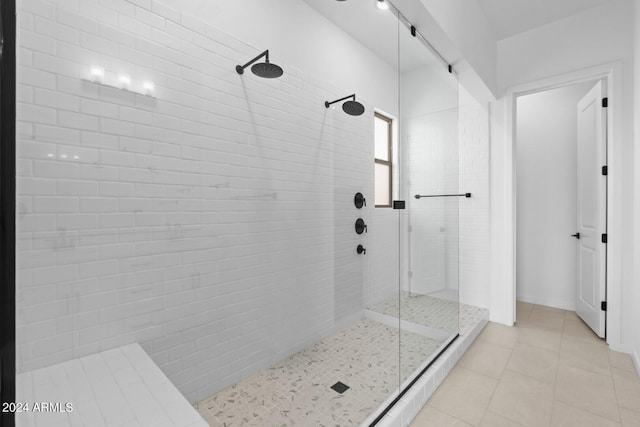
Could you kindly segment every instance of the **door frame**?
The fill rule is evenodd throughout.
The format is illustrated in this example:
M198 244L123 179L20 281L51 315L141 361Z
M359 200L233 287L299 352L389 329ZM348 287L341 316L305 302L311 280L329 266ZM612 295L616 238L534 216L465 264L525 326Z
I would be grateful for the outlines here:
M622 63L614 62L515 86L507 90L505 112L505 148L504 169L505 173L504 192L504 261L505 286L504 290L505 316L506 323L512 325L515 321L516 291L516 244L517 240L516 225L516 153L515 146L517 142L516 131L517 108L517 97L583 82L601 79L605 82L606 92L609 99L607 111L607 161L609 172L607 179L607 222L606 227L608 235L606 275L607 309L606 315L607 335L606 341L613 349L621 349L620 333L621 329L622 237L622 210L623 196L621 191L622 125Z
M1 66L2 77L0 112L0 131L1 135L0 150L0 250L2 254L0 258L0 335L0 373L1 371L0 402L15 402L16 351L15 318L16 314L15 283L15 251L16 165L16 142L15 138L16 116L16 54L15 50L16 32L16 19L15 0L3 0L0 4L2 15L2 23L4 39ZM0 416L0 426L14 426L14 414L10 412Z

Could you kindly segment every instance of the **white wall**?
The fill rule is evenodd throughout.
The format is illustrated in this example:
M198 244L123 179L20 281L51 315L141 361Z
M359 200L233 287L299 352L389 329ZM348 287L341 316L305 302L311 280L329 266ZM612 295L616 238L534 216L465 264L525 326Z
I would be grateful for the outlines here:
M489 308L489 261L490 257L489 238L489 160L488 111L440 67L435 66L404 72L401 76L401 112L403 120L402 139L406 168L403 179L408 207L409 224L412 228L407 249L411 263L409 267L413 274L411 290L415 292L428 292L445 288L459 290L460 302ZM413 194L436 194L470 192L473 198L414 200Z
M408 236L409 280L405 289L412 292L425 294L447 289L458 291L458 199L435 198L415 199L415 194L442 194L457 193L458 189L458 86L457 79L451 75L438 63L403 72L400 77L401 144L403 163L402 186L407 202Z
M622 60L631 61L632 3L628 0L606 2L602 5L509 38L498 41L498 92L501 96L506 88L543 78L573 71L608 62ZM631 72L627 69L627 77L631 77Z
M397 115L397 75L395 69L388 64L396 62L394 57L387 63L382 62L373 53L322 16L317 13L303 1L287 0L250 0L234 1L212 0L165 0L166 4L191 16L196 16L207 24L259 49L270 48L274 57L294 64L304 72L315 76L328 83L349 91L346 95L355 92L360 96L364 96L371 104L386 111L390 114ZM393 82L394 84L380 85L380 81ZM375 63L375 68L369 68Z
M344 96L355 92L359 99L365 99L370 105L394 117L398 117L398 102L397 71L388 64L397 62L397 58L380 58L324 17L317 13L302 1L282 0L205 1L201 0L166 0L166 3L192 16L205 17L207 23L253 46L260 47L265 46L270 47L273 56L294 64L302 71L330 84L344 89ZM366 272L365 300L367 304L372 304L385 297L392 295L398 288L399 264L398 212L388 209L373 209L374 193L365 192L370 208L360 213L368 223L369 233L363 237L367 251L367 263L372 269Z
M634 69L634 170L635 174L634 179L634 212L640 212L640 0L634 0L634 33L633 35ZM640 254L640 222L636 214L634 225L634 240L633 253L634 265L632 306L634 307L635 319L633 325L640 325L640 262L637 261ZM640 374L640 329L635 328L634 333L632 353L637 370Z
M459 288L460 302L489 309L490 305L490 218L489 135L489 113L487 104L481 104L464 89L460 87L458 119L459 151L459 191L473 193L470 199L460 199L459 210Z
M585 83L519 97L517 101L516 151L517 237L516 295L517 300L575 311L576 255L576 240L569 236L577 231L576 217L577 167L577 103L594 84Z
M612 100L618 122L614 129L612 155L609 160L617 165L610 173L610 181L617 183L610 195L620 202L610 221L620 234L622 240L614 254L611 245L609 250L616 256L609 258L609 262L619 274L615 277L617 292L615 298L621 306L619 313L609 314L616 317L609 325L619 324L609 337L618 349L628 348L633 327L633 307L630 302L633 264L631 235L623 230L632 230L633 208L632 199L623 196L632 192L633 173L631 136L632 112L632 2L626 0L617 2L609 2L603 5L498 42L498 86L501 91L513 86L544 79L617 60L621 65L621 76L616 83L620 89L620 96ZM510 209L505 203L510 192L511 172L504 168L507 156L511 155L505 134L508 130L506 113L507 102L506 98L492 104L492 162L491 168L492 214L492 319L504 319L511 303L504 299L506 289L514 283L504 266L501 255L510 251L513 243L507 237L506 229L512 227L508 220L501 219L502 215ZM615 293L615 285L609 288Z
M450 41L458 48L462 58L493 94L497 94L497 61L496 36L489 24L477 1L457 0L442 1L438 0L421 0L431 15L446 34ZM468 71L466 64L460 64L456 61L449 59L456 66L460 65L460 72ZM468 90L473 90L470 86Z
M376 107L396 112L396 85L374 84L377 79L396 82L395 71L298 1L291 0L257 9L266 2L253 2L255 13L249 14L234 2L215 1L216 22L228 25L229 36L208 24L213 17L199 14L199 20L150 0L58 1L59 6L40 0L18 1L18 268L18 367L25 371L137 341L192 403L311 343L362 313L368 259L355 254L356 243L368 239L355 236L352 225L357 215L371 216L372 206L359 213L352 204L355 191L373 195L373 122L370 115L357 118L324 108L323 101L356 91L370 113ZM135 83L148 78L156 82L156 99L82 81L83 72L92 64L104 65L110 79L118 72L129 72ZM272 81L235 73L234 67L267 48L271 49L273 61L284 67L283 78ZM342 79L335 70L345 70L345 60L351 73Z

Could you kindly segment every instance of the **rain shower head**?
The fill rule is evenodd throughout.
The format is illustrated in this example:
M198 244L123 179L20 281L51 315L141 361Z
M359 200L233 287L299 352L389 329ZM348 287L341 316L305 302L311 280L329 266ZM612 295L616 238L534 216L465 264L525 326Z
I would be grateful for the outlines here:
M265 50L265 51L244 65L237 65L236 70L238 74L243 74L245 68L252 64L255 64L251 67L251 71L257 76L264 78L277 78L283 75L283 69L279 66L269 62L269 50ZM264 56L266 61L262 63L253 63Z
M342 106L343 111L348 114L354 116L358 116L362 115L365 111L365 107L360 103L355 100L355 94L353 94L348 96L331 102L325 101L325 106L327 109L331 105L338 102L343 101L350 98L354 98L353 99L345 102Z

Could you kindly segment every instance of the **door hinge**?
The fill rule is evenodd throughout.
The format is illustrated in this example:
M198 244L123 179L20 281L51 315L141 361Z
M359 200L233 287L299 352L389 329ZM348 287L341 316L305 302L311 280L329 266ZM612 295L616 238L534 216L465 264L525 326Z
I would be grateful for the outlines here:
M608 98L606 97L602 99L602 106L603 108L607 108L608 106Z
M608 166L602 166L602 175L607 176L608 174Z
M603 311L607 311L607 303L606 301L602 301L601 304L601 310Z
M607 243L608 241L607 234L602 234L601 239L602 243Z

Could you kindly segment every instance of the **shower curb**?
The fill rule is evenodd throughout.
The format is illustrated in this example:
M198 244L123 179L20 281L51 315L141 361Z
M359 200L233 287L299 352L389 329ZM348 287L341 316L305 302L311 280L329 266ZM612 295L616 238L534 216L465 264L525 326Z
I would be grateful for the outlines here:
M462 331L459 337L438 359L389 411L375 426L379 427L403 427L408 426L451 371L488 323L489 314L486 310L481 319L475 324Z

